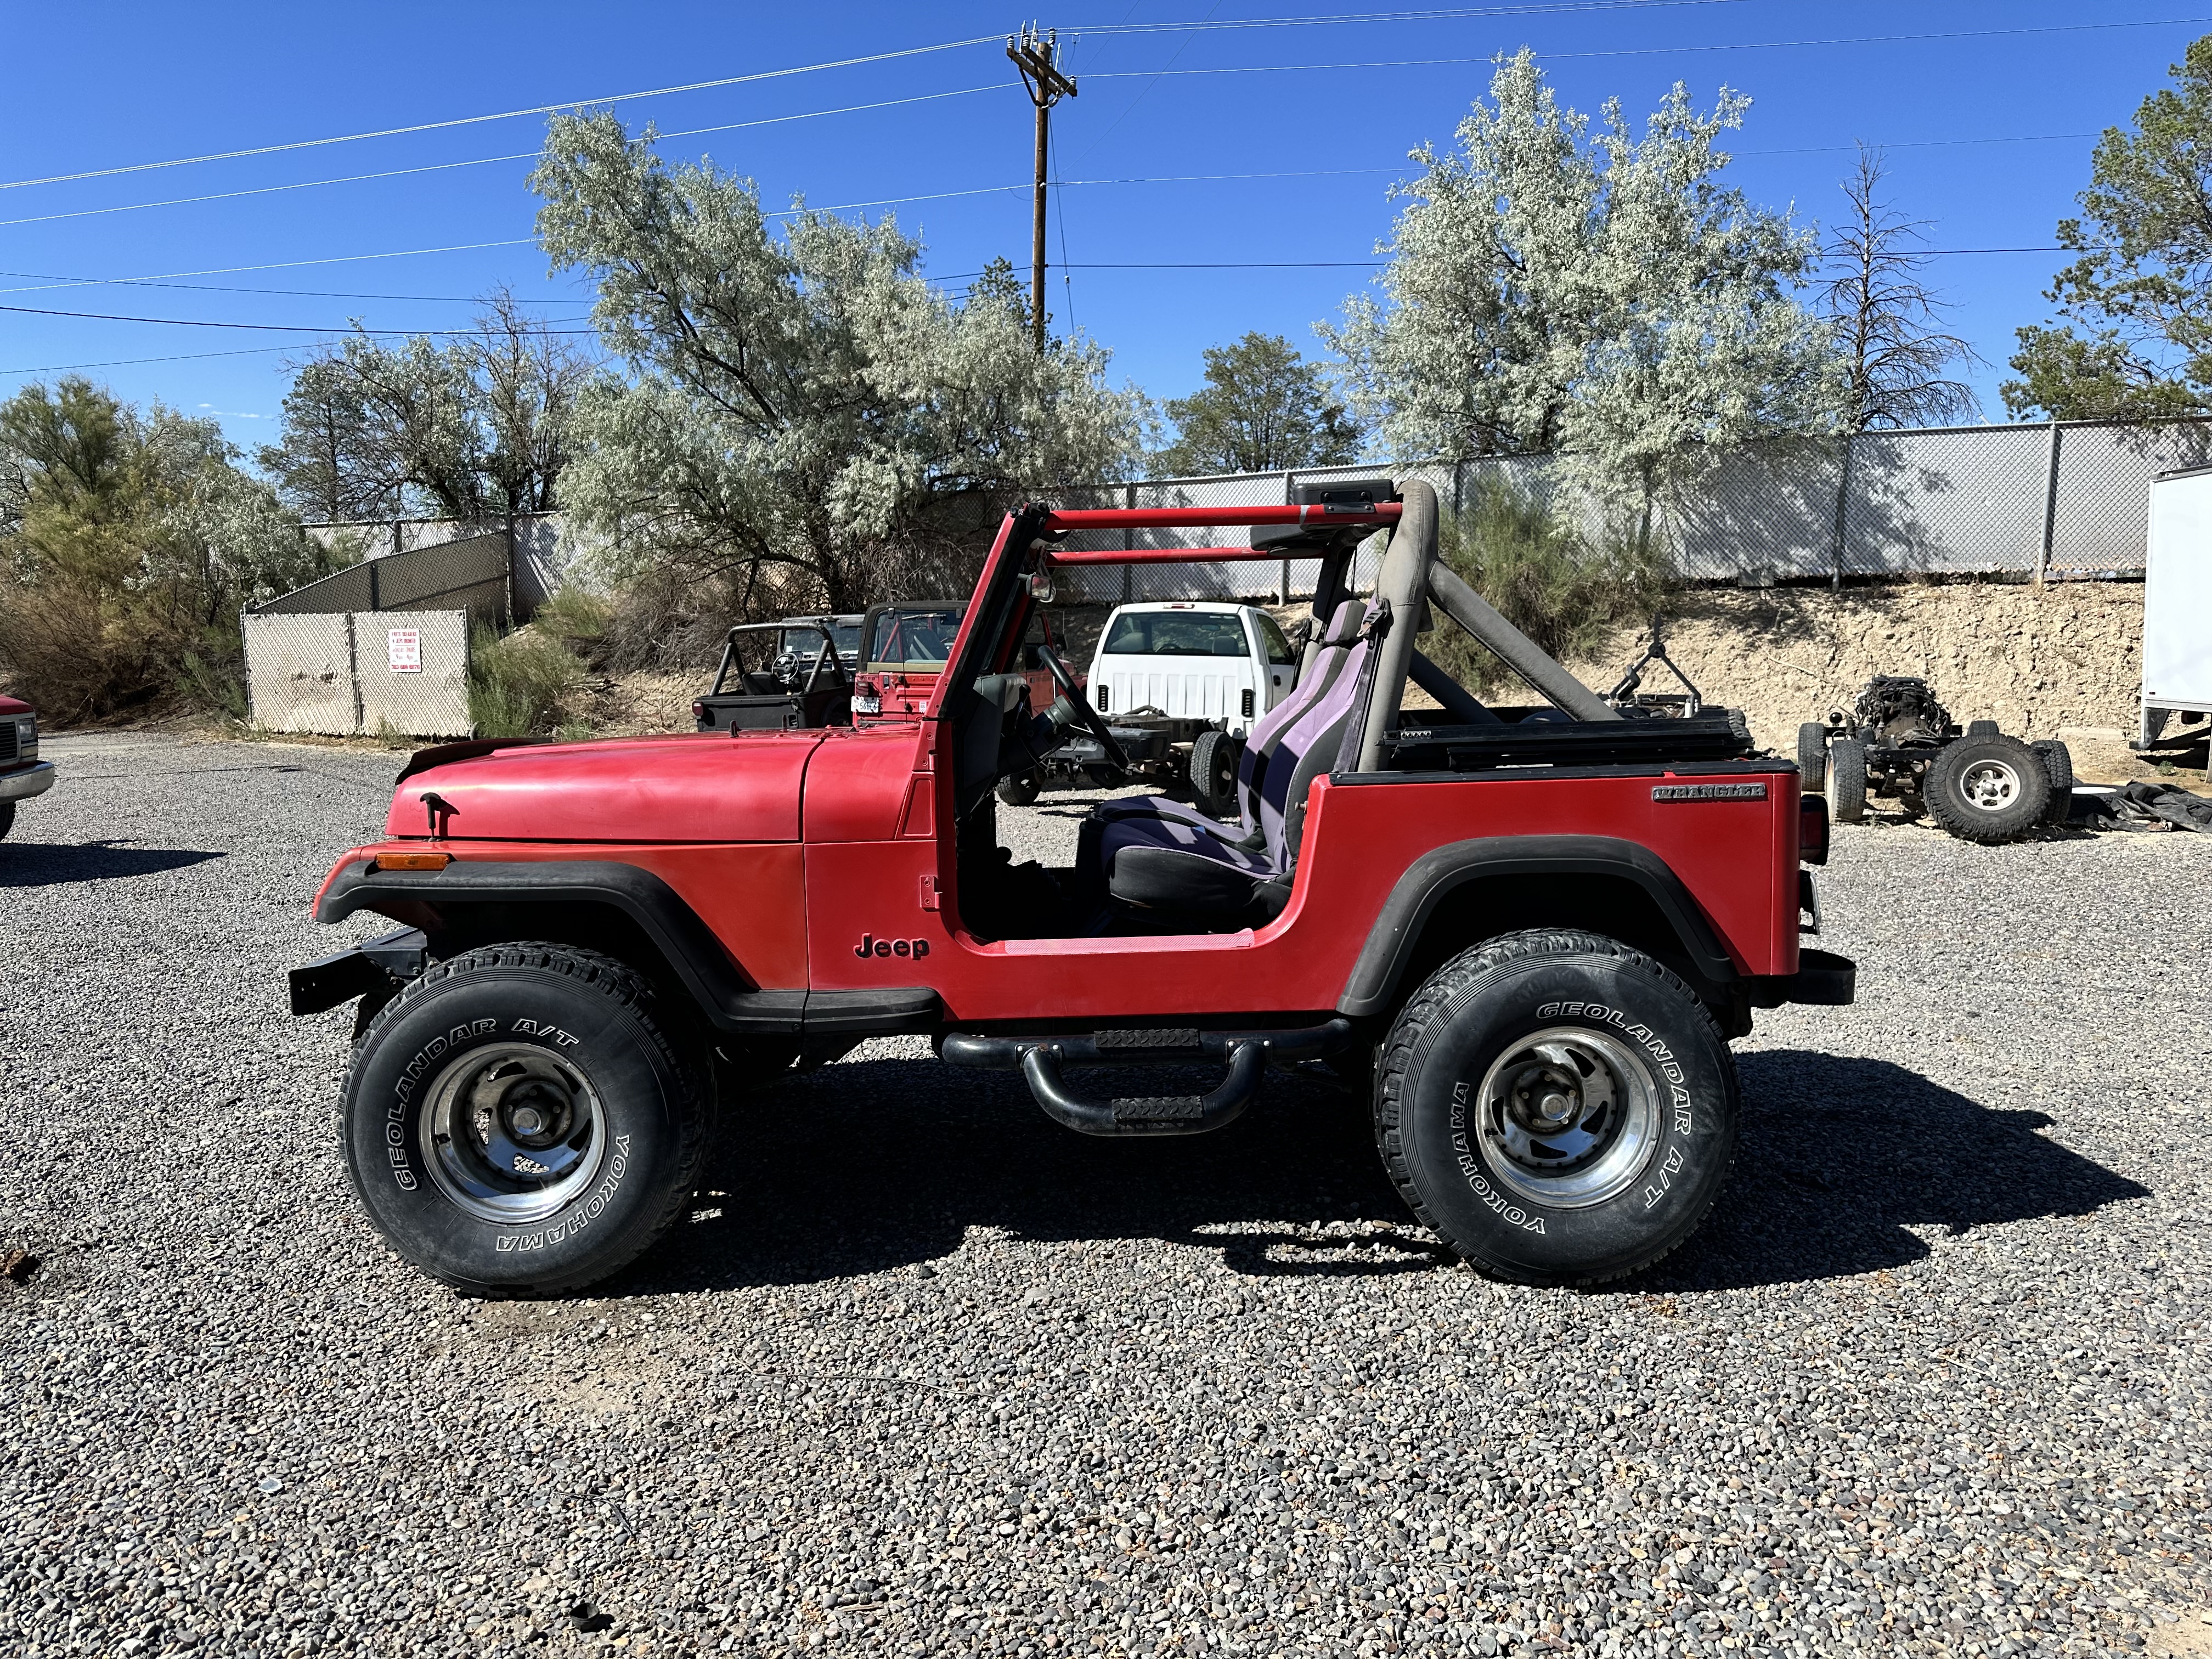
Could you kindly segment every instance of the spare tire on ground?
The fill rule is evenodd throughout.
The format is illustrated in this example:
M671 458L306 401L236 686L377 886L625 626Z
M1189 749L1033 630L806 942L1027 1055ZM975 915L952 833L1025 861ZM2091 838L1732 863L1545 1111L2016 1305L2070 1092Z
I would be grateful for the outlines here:
M1943 749L1929 769L1923 790L1929 815L1948 832L1964 840L1990 846L2012 841L2044 822L2051 804L2051 782L2042 758L2021 740L1997 734L1964 737Z
M2054 739L2037 740L2029 745L2043 762L2050 785L2050 801L2042 822L2051 825L2062 825L2068 822L2071 811L2075 777L2069 749L2063 742Z
M1824 722L1812 721L1802 724L1798 729L1796 757L1801 775L1801 791L1806 793L1821 793L1824 788L1826 771L1827 728Z
M1868 775L1865 745L1856 738L1838 738L1828 746L1824 790L1832 823L1859 823L1864 817Z

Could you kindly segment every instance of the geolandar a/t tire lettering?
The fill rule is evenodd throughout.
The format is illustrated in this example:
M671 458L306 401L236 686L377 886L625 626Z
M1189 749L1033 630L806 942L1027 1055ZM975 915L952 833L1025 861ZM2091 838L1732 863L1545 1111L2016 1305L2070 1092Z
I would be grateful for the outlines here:
M711 1122L701 1067L659 1024L647 984L624 964L596 953L556 945L517 944L480 949L434 965L374 1014L357 1041L345 1092L343 1127L350 1176L372 1220L398 1254L453 1287L484 1297L547 1294L579 1289L611 1274L641 1254L686 1208L696 1188Z
M1734 1154L1740 1111L1734 1061L1713 1019L1683 981L1650 958L1601 935L1542 930L1492 939L1447 962L1407 1001L1384 1045L1375 1093L1378 1140L1389 1173L1421 1219L1475 1267L1498 1278L1548 1285L1591 1284L1639 1272L1678 1246L1702 1220L1724 1181Z

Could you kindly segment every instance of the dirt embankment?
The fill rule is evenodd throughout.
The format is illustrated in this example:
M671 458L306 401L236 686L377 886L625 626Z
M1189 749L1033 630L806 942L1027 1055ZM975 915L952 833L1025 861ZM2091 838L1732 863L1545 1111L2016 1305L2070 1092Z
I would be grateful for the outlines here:
M1667 626L1668 649L1711 702L1744 708L1759 741L1790 752L1798 725L1850 700L1875 673L1922 676L1959 721L1995 719L2007 733L2038 738L2082 728L2103 728L2124 738L2135 729L2141 660L2142 589L2138 584L2059 583L2040 591L2021 584L1970 583L1844 589L1700 590L1687 596ZM1641 629L1624 626L1588 661L1571 665L1589 684L1605 690L1642 648ZM1646 678L1647 690L1669 689L1663 670Z
M1760 743L1790 754L1798 725L1850 700L1875 673L1923 676L1958 721L1994 718L2007 732L2028 738L2065 737L2083 780L2112 782L2154 775L2124 748L2136 725L2143 589L2138 584L2058 583L2041 591L2023 585L1964 583L1829 589L1699 590L1686 595L1667 626L1668 647L1710 702L1744 708ZM599 684L584 718L609 734L691 729L690 702L708 678L630 674ZM1624 625L1590 659L1569 665L1586 684L1603 691L1643 648L1642 629ZM1673 689L1662 669L1647 677L1647 690ZM1303 615L1303 605L1278 614Z

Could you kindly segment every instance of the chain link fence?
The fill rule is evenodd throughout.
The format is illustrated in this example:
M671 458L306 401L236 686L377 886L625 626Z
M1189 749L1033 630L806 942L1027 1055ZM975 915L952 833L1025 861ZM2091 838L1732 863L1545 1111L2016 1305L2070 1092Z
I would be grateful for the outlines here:
M1849 441L1777 441L1728 453L1659 508L1656 529L1685 576L1693 581L1756 583L1947 575L2028 580L2141 579L2146 560L2148 484L2161 471L2212 463L2212 421L2179 421L2141 427L2096 422L1946 428L1865 434ZM499 618L523 619L592 548L556 513L517 518L512 533L446 520L309 526L325 544L374 556L264 608L264 611L452 605L481 614L501 586ZM1486 481L1497 480L1573 515L1585 534L1601 541L1606 526L1565 493L1553 460L1540 456L1337 467L1095 485L1058 492L1054 499L1072 507L1283 505L1299 484L1379 477L1425 478L1455 510L1472 505ZM1313 592L1316 559L1080 568L1066 573L1072 598L1109 605L1134 599L1297 599ZM1221 545L1241 531L1090 532L1070 544L1152 547ZM1361 547L1353 580L1371 584L1381 541L1373 538Z
M2143 428L2090 422L1873 432L1844 442L1783 440L1729 452L1661 508L1658 532L1690 580L1747 582L1899 579L1930 575L2061 580L2141 579L2146 561L2148 485L2160 472L2212 463L2212 422L2185 420ZM1570 504L1552 458L1539 455L1409 465L1365 465L1107 485L1073 494L1068 504L1089 507L1253 505L1288 502L1297 484L1383 475L1425 478L1455 510L1470 506L1492 479L1572 514L1585 534L1601 540L1606 528L1588 507ZM1286 565L1218 562L1082 572L1076 583L1084 597L1110 603L1127 598L1294 599L1311 593L1319 562L1293 560ZM1086 545L1206 546L1218 532L1169 531L1087 536ZM1377 540L1362 546L1357 577L1371 580Z
M428 737L466 737L473 731L469 706L470 615L463 611L248 614L242 618L252 719L271 731L340 736L393 734Z

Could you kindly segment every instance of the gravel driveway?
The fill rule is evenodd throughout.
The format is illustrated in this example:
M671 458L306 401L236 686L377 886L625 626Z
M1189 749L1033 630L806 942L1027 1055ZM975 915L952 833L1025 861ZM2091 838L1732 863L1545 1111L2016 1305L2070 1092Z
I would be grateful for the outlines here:
M1360 1109L1316 1085L1279 1081L1249 1118L1214 1138L1147 1144L1087 1141L1052 1126L1006 1077L950 1073L892 1042L757 1096L731 1125L705 1207L605 1297L544 1304L466 1303L404 1269L356 1216L332 1131L348 1012L288 1018L282 972L335 945L305 908L331 857L380 823L394 759L331 750L52 736L61 780L0 846L0 1241L40 1259L24 1283L0 1282L0 1650L10 1654L854 1651L903 1654L1976 1653L2212 1650L2206 1548L2212 963L2212 839L2123 835L1983 850L1916 828L1845 828L1822 887L1831 943L1862 962L1857 1007L1773 1012L1741 1049L1749 1117L1735 1182L1702 1233L1655 1273L1601 1294L1504 1289L1442 1261L1384 1182ZM1048 796L1018 833L1064 841L1073 809Z

